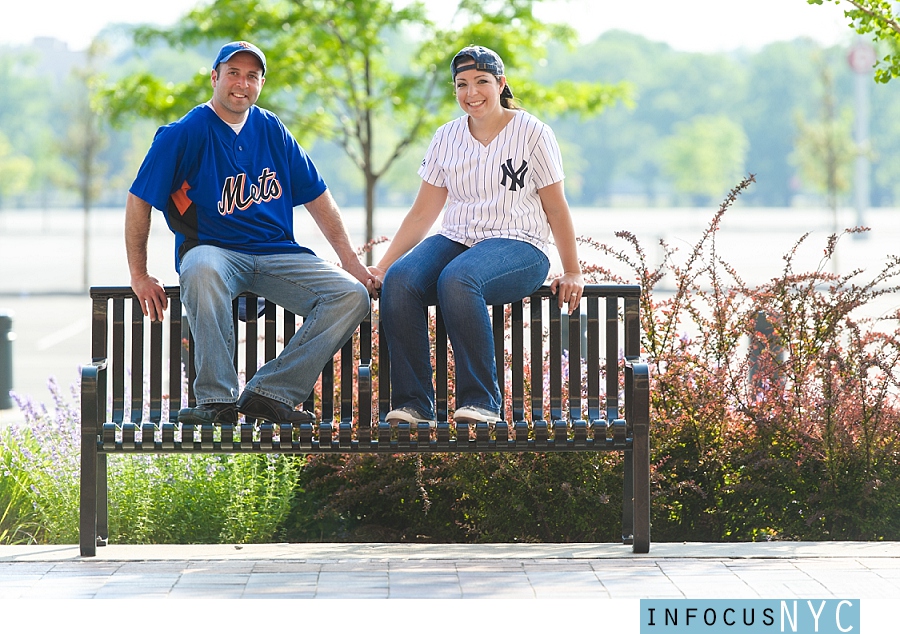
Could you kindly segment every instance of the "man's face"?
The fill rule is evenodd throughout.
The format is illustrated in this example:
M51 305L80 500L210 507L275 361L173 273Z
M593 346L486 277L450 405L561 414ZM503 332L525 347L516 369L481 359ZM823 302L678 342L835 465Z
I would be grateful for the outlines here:
M214 90L213 95L213 104L216 111L223 119L231 123L239 123L243 121L249 108L256 103L265 81L262 67L258 59L252 53L238 52L211 72L211 82Z

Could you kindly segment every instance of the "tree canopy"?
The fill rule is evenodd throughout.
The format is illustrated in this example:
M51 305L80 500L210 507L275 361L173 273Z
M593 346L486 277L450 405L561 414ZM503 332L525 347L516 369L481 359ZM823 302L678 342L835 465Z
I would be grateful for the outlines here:
M895 2L891 0L842 0L853 7L844 11L845 16L850 20L851 27L860 34L869 36L886 45L890 51L876 64L875 73L876 80L885 83L896 77L900 76L900 22ZM810 4L821 5L825 2L832 2L839 6L841 0L806 0Z
M545 55L548 42L575 43L572 27L543 23L532 14L536 0L459 1L451 26L436 25L429 19L421 2L398 4L391 0L217 0L188 13L172 29L140 29L135 36L138 44L162 40L175 47L242 39L254 42L266 52L268 82L259 102L277 113L301 142L320 138L338 143L363 177L367 218L366 241L371 240L377 183L413 143L433 133L434 129L449 118L453 101L449 85L449 63L456 50L475 42L498 50L518 91L526 95L537 111L552 115L573 110L586 117L629 95L626 84L608 85L585 81L566 81L547 86L530 81L530 69ZM133 115L171 121L209 96L209 69L203 67L192 79L177 84L151 70L128 75L105 92L104 100L114 122Z

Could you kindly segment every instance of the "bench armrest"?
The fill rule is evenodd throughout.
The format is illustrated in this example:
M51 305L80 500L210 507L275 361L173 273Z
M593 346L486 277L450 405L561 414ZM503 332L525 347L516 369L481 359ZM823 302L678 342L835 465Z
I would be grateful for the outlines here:
M105 412L105 398L100 386L105 384L106 377L107 359L95 359L88 365L82 366L80 373L81 377L81 424L82 436L98 434L103 422L102 417Z

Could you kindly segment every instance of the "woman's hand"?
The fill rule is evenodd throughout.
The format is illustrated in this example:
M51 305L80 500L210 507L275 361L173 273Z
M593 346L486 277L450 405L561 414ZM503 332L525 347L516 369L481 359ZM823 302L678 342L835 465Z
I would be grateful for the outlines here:
M565 272L562 276L553 280L550 285L551 292L557 296L559 308L562 310L564 304L568 305L567 313L571 315L579 305L582 296L584 285L584 280L581 272Z

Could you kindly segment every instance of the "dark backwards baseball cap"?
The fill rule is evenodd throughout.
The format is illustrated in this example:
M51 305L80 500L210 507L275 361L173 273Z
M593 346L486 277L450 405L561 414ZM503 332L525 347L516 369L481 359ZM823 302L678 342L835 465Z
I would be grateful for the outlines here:
M503 62L498 54L492 50L482 46L467 46L459 51L454 57L451 63L451 73L454 80L458 72L470 70L479 70L489 72L496 76L500 76L505 75ZM457 67L457 61L461 58L467 58L471 58L471 62L462 64Z
M261 63L264 77L266 70L266 59L264 54L257 46L245 41L236 41L224 45L220 50L211 68L216 69L222 63L226 62L235 54L241 52L245 52L253 54Z
M505 75L503 61L495 51L482 46L467 46L459 51L454 57L451 63L451 74L454 81L458 72L473 70L486 71L498 77ZM515 99L508 82L501 93L501 98ZM471 62L464 61L461 65L457 66L457 60L471 58Z

